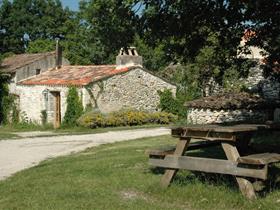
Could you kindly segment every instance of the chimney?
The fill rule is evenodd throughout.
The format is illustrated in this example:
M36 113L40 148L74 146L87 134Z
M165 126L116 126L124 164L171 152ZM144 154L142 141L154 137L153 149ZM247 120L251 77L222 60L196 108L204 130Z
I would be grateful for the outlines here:
M61 68L62 64L62 48L59 44L59 39L56 39L56 69L57 69Z
M121 49L118 56L116 58L116 63L117 67L115 68L119 69L125 67L129 67L134 66L143 67L143 61L142 56L139 56L137 52L135 47L130 47L126 48L121 48Z

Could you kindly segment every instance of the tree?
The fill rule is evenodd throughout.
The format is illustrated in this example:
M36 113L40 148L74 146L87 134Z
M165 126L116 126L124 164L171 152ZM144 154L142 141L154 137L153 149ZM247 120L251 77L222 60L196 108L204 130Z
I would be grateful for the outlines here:
M37 39L33 41L30 41L28 46L26 50L26 52L30 53L34 53L49 52L54 50L56 45L56 42L54 40L48 39Z
M38 39L53 39L58 38L63 39L66 35L67 31L65 27L66 22L70 19L73 14L68 8L63 9L61 2L58 0L17 0L11 1L7 0L3 0L1 7L0 13L1 21L0 25L1 33L2 37L4 37L3 41L1 45L2 47L1 52L6 52L23 53L28 45L29 42Z
M138 52L144 59L143 58L143 63L144 67L151 71L159 71L161 70L169 64L168 56L167 56L164 48L165 44L161 43L158 41L156 46L154 47L149 46L145 41L144 39L140 38L140 36L136 34L135 39L133 45L134 46L136 47Z
M9 96L9 92L7 83L9 79L9 75L5 74L3 74L0 70L0 124L4 122L2 121L5 121L6 115L6 109L9 107L5 107L5 99ZM1 60L0 62L0 69L1 67Z
M266 76L273 76L280 80L280 17L279 19L280 13L280 4L279 0L257 0L253 1L249 0L245 2L247 7L246 10L246 18L250 24L248 26L254 34L248 41L248 45L254 45L264 49L264 55L267 57L265 61L266 63L264 70Z
M76 122L78 118L82 115L83 111L83 106L81 101L79 97L77 89L74 87L70 87L68 91L67 100L67 106L65 114L63 121L63 125L65 126L69 126L71 127L77 125Z
M137 20L135 14L133 10L133 5L132 1L128 0L91 0L89 1L81 1L80 6L80 13L81 17L86 23L90 31L88 43L95 43L96 46L94 46L102 56L99 56L100 59L97 64L103 64L110 63L114 62L115 57L120 48L129 46L133 42L136 31Z
M160 1L142 0L143 6L145 8L141 17L141 27L145 38L151 46L157 40L162 40L166 45L166 51L172 60L177 60L181 62L185 62L194 61L200 50L206 43L210 32L216 32L221 36L217 37L226 49L231 50L232 55L236 54L236 49L239 44L244 28L242 22L243 14L239 12L244 6L243 2L235 1L198 1L194 0L186 1L181 0L177 1L173 1L169 0L165 1ZM205 27L211 30L204 30Z

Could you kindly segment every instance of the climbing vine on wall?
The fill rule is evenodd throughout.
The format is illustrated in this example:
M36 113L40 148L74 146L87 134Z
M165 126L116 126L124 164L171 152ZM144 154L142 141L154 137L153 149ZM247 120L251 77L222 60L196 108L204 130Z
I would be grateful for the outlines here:
M96 109L100 108L98 106L98 100L101 95L104 91L104 82L102 81L98 81L100 82L94 83L93 83L87 86L86 89L89 95L91 100L94 104L93 103L94 107L92 108ZM96 97L93 92L93 87L96 83L97 85L99 88L98 93L97 91Z

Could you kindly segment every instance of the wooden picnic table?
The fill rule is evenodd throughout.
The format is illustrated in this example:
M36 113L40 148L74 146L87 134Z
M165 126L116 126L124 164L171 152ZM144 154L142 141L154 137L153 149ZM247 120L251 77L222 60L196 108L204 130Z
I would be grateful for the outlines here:
M227 174L235 176L236 180L243 195L250 199L256 198L256 194L252 182L252 178L256 180L266 180L268 176L268 165L280 161L280 154L276 153L270 153L252 154L244 156L239 155L246 153L252 135L260 131L265 132L270 132L273 130L280 131L279 124L241 124L232 126L210 125L197 125L173 128L172 131L172 136L179 138L175 151L171 149L163 150L157 150L149 151L150 158L149 162L152 166L161 167L166 169L161 181L161 183L165 188L169 185L179 169L183 169L213 173ZM184 155L186 150L196 149L200 148L213 146L214 145L221 145L227 158L226 160L201 157L193 157ZM202 142L191 144L190 142L198 139Z

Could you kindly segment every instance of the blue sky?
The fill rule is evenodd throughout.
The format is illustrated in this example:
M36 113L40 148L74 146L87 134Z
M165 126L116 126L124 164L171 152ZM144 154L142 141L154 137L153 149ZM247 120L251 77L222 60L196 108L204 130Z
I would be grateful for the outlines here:
M62 3L64 7L68 6L71 10L73 10L77 11L79 8L79 0L61 0Z

